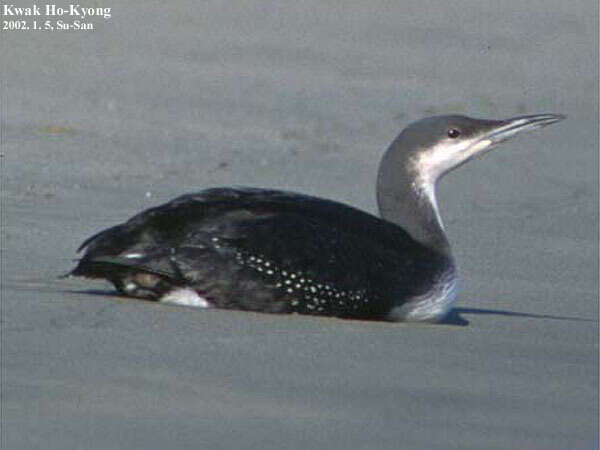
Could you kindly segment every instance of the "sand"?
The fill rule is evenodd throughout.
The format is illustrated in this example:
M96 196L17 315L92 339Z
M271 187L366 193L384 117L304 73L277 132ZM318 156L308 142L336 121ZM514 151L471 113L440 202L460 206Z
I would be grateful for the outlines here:
M422 2L194 2L102 1L82 5L111 8L111 18L92 17L93 31L2 31L0 38L2 152L2 442L5 449L419 449L590 449L598 447L598 7L597 1ZM460 267L462 288L457 311L464 325L412 325L190 309L118 297L107 283L56 279L72 267L78 245L91 234L178 195L211 186L242 185L282 188L332 198L376 213L374 186L377 164L382 152L404 125L423 116L448 112L491 118L548 112L568 114L566 121L515 140L448 176L439 186L442 215Z

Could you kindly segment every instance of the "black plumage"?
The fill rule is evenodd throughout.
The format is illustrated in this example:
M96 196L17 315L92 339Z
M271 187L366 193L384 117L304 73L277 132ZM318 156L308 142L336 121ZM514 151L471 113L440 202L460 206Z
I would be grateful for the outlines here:
M190 287L216 307L268 312L292 312L366 318L380 318L387 313L398 298L408 298L426 293L432 281L449 262L446 257L416 242L398 226L351 207L336 202L282 191L222 188L182 196L166 204L143 211L126 222L101 232L85 241L79 250L87 250L71 274L93 278L106 278L125 294L157 299L176 287ZM134 283L137 289L127 292L126 283Z
M474 119L462 116L441 116L427 118L409 125L391 144L381 161L377 181L377 197L381 218L333 201L275 190L219 188L182 196L166 204L144 211L122 224L103 231L84 242L85 254L70 275L107 279L125 295L179 303L266 312L293 312L357 318L422 321L442 320L457 298L457 276L450 246L440 217L435 194L437 182L444 174L520 132L539 128L564 119L560 115L542 114L497 121Z

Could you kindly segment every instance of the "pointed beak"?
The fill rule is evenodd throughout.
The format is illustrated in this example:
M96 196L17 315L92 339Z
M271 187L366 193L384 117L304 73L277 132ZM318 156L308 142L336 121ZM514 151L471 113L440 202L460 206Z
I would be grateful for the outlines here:
M566 118L566 116L558 114L541 114L537 115L521 116L502 121L482 137L482 139L489 140L492 146L505 141L510 138L522 132L534 130L560 121Z
M464 162L474 157L480 157L499 144L522 132L534 130L561 121L567 117L559 114L540 114L536 115L522 116L500 121L487 121L486 129L474 143L469 147L467 155Z

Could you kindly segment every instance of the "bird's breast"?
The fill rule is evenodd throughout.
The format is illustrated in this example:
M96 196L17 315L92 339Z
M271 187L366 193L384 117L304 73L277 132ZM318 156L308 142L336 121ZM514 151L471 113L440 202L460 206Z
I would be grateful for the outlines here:
M437 322L444 318L453 306L458 296L459 280L454 267L450 267L439 275L435 279L430 288L426 293L413 297L404 302L400 305L393 307L388 315L388 319L394 321L402 321Z

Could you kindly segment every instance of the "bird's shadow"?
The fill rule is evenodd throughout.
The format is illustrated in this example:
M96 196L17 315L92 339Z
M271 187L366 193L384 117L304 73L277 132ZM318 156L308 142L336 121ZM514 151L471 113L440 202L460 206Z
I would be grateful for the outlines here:
M500 316L518 318L525 318L544 319L570 321L597 322L595 319L576 317L541 314L516 312L512 311L476 308L453 308L443 320L439 322L441 324L455 326L468 326L470 322L462 315L483 315ZM124 298L131 298L120 295L117 291L108 289L98 289L78 290L77 289L64 291L71 293L107 297L105 296ZM134 300L152 301L150 300L136 298Z
M104 289L70 289L61 291L63 292L71 294L86 295L104 297L111 297L115 299L125 300L140 301L156 303L156 301L148 298L127 296L122 294L118 290Z
M462 314L469 315L468 314L501 316L519 318L527 318L544 319L570 321L597 322L595 319L576 317L541 314L516 312L512 311L476 308L453 308L446 317L446 318L439 323L448 325L463 326L467 326L470 322L462 316Z

